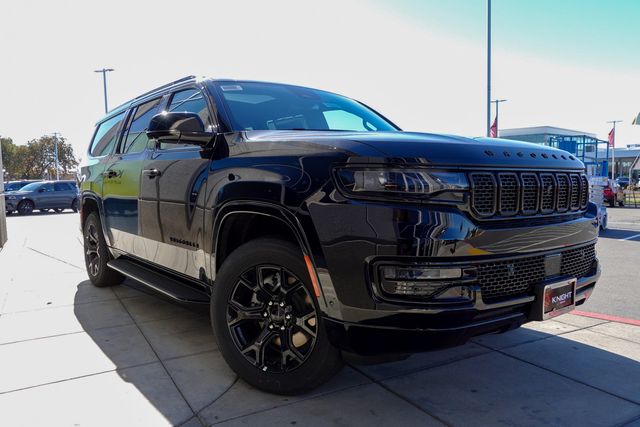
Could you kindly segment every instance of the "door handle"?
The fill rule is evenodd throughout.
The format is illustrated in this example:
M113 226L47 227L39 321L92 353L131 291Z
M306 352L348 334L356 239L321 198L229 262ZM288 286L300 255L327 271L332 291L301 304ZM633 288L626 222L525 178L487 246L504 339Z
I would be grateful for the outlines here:
M113 178L117 176L117 172L113 170L110 169L102 173L102 176L105 178Z
M157 177L161 175L161 171L157 169L153 168L155 169L145 169L142 171L143 175L147 176L151 179Z

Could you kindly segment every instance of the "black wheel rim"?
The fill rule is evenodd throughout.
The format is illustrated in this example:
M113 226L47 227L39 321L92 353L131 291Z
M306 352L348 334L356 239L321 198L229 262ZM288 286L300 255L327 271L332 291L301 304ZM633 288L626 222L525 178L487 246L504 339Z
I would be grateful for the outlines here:
M94 224L89 224L85 233L85 254L88 272L93 276L97 276L99 274L100 264L100 255L98 249L99 241L98 230Z
M298 277L284 267L273 265L260 265L244 272L235 284L228 300L226 317L228 328L235 346L245 359L263 372L289 372L301 366L308 358L312 352L317 338L317 313L308 289Z
M22 202L19 207L19 209L20 213L25 214L31 213L33 209L33 205L32 202L31 202L27 200L27 201Z

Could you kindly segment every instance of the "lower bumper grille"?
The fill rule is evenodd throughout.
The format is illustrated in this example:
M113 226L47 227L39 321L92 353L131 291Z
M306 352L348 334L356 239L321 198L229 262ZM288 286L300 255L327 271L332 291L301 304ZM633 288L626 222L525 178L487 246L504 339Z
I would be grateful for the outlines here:
M545 266L545 256L540 255L513 260L509 260L493 262L478 265L477 279L481 289L483 300L489 303L512 297L528 295L533 294L533 286L546 279ZM579 278L587 276L591 273L595 259L595 244L563 251L560 269L560 276L566 276Z

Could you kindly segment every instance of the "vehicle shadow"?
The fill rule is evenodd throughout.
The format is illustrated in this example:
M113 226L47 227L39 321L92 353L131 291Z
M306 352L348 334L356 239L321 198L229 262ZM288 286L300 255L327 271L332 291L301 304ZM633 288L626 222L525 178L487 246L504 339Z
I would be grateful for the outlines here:
M451 425L492 425L500 423L514 425L621 425L640 416L640 358L639 332L617 331L614 324L591 322L581 326L551 321L547 330L521 328L504 334L480 337L461 347L413 355L405 360L375 365L349 363L333 380L306 396L277 396L258 391L237 378L223 360L214 341L206 312L176 305L147 292L143 287L127 280L123 285L113 288L114 297L103 302L110 309L98 311L86 301L87 296L78 292L74 310L75 316L103 355L111 361L122 382L132 385L160 415L174 425L190 422L209 425L244 416L249 425L281 424L346 425L376 423L388 416L398 424L411 415L430 419L431 414ZM132 405L126 409L135 420L137 407ZM107 403L112 396L105 394L100 398ZM334 419L340 413L340 424ZM86 287L86 280L78 288Z
M599 233L599 238L610 239L618 240L631 238L635 239L640 237L640 230L636 229L637 230L617 229L613 228L609 228L606 230Z

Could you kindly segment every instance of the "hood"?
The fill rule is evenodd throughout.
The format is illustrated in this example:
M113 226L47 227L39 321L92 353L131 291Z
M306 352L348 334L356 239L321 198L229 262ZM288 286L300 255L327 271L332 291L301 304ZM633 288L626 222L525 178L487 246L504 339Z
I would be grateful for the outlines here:
M5 192L5 196L13 195L14 196L20 196L29 194L32 192L28 191L16 190L15 191L11 191Z
M364 161L356 157L365 157L367 162L380 161L398 163L417 163L450 166L465 166L552 169L570 169L581 170L585 168L582 162L567 152L546 146L525 142L494 138L471 138L449 135L409 132L354 132L332 131L248 131L244 136L248 141L295 142L311 144L321 144L334 149L341 149L349 151L356 156L352 161Z

